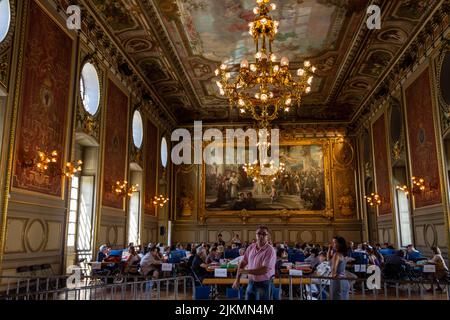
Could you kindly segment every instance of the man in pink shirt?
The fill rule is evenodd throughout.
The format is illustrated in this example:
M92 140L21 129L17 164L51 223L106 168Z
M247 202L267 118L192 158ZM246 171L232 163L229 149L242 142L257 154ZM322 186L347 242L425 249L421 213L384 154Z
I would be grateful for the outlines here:
M247 300L270 300L271 277L275 274L276 252L272 245L269 242L269 229L265 226L259 226L256 232L257 241L249 246L245 252L244 257L238 268L236 280L233 285L233 289L239 289L241 274L247 274L249 279L249 283L247 287L246 296Z

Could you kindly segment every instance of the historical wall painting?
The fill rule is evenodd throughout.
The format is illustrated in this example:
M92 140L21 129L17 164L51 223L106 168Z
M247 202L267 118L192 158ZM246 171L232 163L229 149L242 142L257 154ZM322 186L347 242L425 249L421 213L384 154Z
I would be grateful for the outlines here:
M433 188L428 188L422 193L414 195L415 207L418 208L441 203L440 183L437 151L433 115L432 96L431 92L429 70L427 69L405 90L409 141L411 158L411 165L412 175L416 177L425 179L426 184L430 183Z
M286 164L285 172L277 175L275 182L263 183L254 182L245 172L242 165L205 165L205 210L210 211L239 211L244 209L249 210L290 210L321 211L326 209L326 198L324 170L324 147L320 145L300 145L296 146L280 146L280 161Z
M373 125L373 141L375 165L377 192L382 198L382 203L379 208L379 214L383 215L391 213L390 184L388 161L388 154L386 138L385 125L385 115L383 114Z
M60 197L62 193L62 179L58 172L64 165L65 135L69 103L71 76L72 47L73 41L53 20L42 11L35 1L31 1L29 15L34 18L29 20L24 54L23 69L23 82L20 90L23 94L20 100L15 156L15 167L13 177L13 186L22 189ZM38 150L49 154L54 150L58 152L58 161L44 173L37 172L31 163L38 158ZM52 46L45 45L50 42Z
M116 182L126 180L126 166L127 144L127 139L128 121L124 120L128 118L128 98L126 94L116 86L112 80L108 80L108 90L106 118L105 148L104 155L103 192L103 205L109 207L119 209L123 209L124 203L124 198L115 194L112 189Z
M145 181L145 213L148 215L156 216L156 212L155 207L153 204L153 198L157 192L156 186L157 182L157 170L159 161L158 146L158 130L156 126L149 120L147 122L146 146Z

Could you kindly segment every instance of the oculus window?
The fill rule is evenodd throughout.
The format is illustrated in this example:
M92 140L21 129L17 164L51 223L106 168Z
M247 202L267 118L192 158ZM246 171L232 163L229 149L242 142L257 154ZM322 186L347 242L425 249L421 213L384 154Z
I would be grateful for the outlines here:
M132 124L133 132L133 141L135 146L139 149L142 147L143 139L143 123L141 115L139 111L135 111L133 117L133 126Z
M161 162L163 167L166 168L167 168L168 156L168 150L167 141L165 137L163 137L161 143Z
M83 67L81 74L80 81L80 93L82 102L85 110L91 115L95 115L99 109L100 97L100 84L98 74L96 68L90 63L86 63Z

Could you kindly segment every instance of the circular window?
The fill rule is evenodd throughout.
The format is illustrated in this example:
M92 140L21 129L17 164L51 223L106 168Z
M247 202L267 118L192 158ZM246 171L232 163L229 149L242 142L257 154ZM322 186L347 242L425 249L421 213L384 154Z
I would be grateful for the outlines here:
M167 167L168 157L168 150L167 141L165 137L163 137L161 143L161 162L163 167L165 168Z
M135 111L133 117L133 140L134 144L137 148L141 148L143 140L143 123L141 115L139 111Z
M85 109L89 114L94 115L96 114L99 108L100 98L100 84L98 75L97 71L94 66L90 63L86 63L83 67L81 74L80 81L80 93L83 105Z
M11 19L11 12L9 0L2 0L4 1L0 1L0 21L2 21L2 23L0 23L0 42L2 42L6 37L8 33L10 27Z

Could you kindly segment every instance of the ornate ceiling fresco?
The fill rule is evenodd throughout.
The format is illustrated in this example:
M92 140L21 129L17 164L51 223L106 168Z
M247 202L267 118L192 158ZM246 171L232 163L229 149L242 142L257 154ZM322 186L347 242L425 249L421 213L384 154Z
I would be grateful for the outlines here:
M224 61L237 67L243 57L251 58L254 53L254 44L248 33L248 22L253 21L255 0L86 0L105 26L115 37L118 43L155 91L166 106L181 123L189 123L195 120L202 120L206 122L245 121L236 110L230 110L228 101L220 96L213 80L215 69ZM284 116L279 120L300 122L323 121L349 121L378 83L382 76L397 59L440 1L428 0L378 0L383 15L382 30L368 30L366 25L368 0L272 0L279 7L273 14L274 18L280 21L280 31L274 44L276 52L289 57L291 66L294 71L307 59L318 67L312 93L304 97L301 108Z

